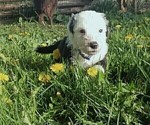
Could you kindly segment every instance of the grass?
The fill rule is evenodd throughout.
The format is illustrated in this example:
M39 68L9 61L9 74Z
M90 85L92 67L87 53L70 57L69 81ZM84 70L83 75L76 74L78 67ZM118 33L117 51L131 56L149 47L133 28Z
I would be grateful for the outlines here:
M47 42L48 44L64 37L67 33L64 25L42 26L35 22L20 21L16 24L6 25L0 25L0 73L7 75L5 76L1 76L0 80L0 124L3 125L41 125L45 124L56 125L69 125L73 124L80 125L146 125L150 123L150 72L150 37L149 33L150 31L149 20L150 22L149 14L135 15L129 13L125 14L116 14L111 13L107 17L110 21L110 34L108 42L109 47L107 71L104 75L100 73L93 77L89 76L86 71L82 71L79 67L72 69L66 67L58 73L55 73L49 68L54 62L51 55L41 55L34 52L35 47L40 44ZM43 80L39 79L40 73Z

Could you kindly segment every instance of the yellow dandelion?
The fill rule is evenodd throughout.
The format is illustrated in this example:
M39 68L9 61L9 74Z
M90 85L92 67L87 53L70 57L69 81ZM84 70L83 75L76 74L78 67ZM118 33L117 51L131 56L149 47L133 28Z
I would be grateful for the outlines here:
M137 48L143 48L145 46L141 45L137 45Z
M140 48L144 48L145 47L146 48L150 48L150 45L145 45L147 46L142 45L138 45L135 47Z
M12 104L12 100L10 98L6 97L2 99L3 102L7 104Z
M123 26L120 25L116 25L116 28L119 29Z
M19 35L23 36L23 33L19 33Z
M43 72L39 74L38 80L45 83L50 81L51 78L50 75L46 74Z
M55 49L53 52L53 58L55 59L59 59L61 57L61 53L60 53L59 49Z
M13 39L13 35L10 34L8 37L9 40L12 40Z
M93 67L91 67L87 70L87 74L90 76L95 77L98 73L98 72L97 68Z
M64 71L64 65L61 63L56 63L52 65L51 64L50 69L55 73L56 73Z
M8 75L6 75L2 73L0 73L0 81L4 81L2 82L7 81L9 81L9 79Z
M56 93L57 96L61 96L61 93L59 92Z
M45 47L49 44L45 43L40 44L41 47Z
M129 34L126 36L125 37L126 40L130 40L133 39L134 36L131 34Z
M29 36L30 34L31 33L25 32L24 31L24 35Z
M29 36L31 34L27 32L22 32L20 33L19 34L19 35L24 36Z

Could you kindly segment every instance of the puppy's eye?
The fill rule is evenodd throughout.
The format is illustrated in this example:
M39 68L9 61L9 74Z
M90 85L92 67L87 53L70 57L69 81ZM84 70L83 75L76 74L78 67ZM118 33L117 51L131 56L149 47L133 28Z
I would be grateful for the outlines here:
M103 31L103 29L100 29L99 32L102 33Z
M82 30L81 28L80 33L85 34L85 30L83 28Z

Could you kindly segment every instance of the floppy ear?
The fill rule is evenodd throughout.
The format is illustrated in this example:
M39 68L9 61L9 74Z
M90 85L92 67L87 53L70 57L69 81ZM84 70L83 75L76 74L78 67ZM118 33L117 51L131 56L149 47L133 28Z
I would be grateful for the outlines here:
M74 31L73 28L74 30L74 27L76 18L74 14L72 14L70 20L68 24L68 29L73 35Z

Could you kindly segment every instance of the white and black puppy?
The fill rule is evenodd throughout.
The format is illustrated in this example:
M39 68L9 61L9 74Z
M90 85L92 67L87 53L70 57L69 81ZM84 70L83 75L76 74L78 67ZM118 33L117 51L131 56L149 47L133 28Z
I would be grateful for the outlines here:
M64 39L57 42L52 45L45 47L37 47L36 52L43 53L52 53L55 49L59 49L61 55L61 59L66 59L70 61L71 63L76 64L83 68L88 68L94 66L99 70L103 72L105 71L106 65L106 57L108 50L108 46L106 41L107 39L107 29L108 21L106 18L104 13L101 13L93 11L82 11L72 16L69 22L67 27L68 31L68 36L64 38Z

